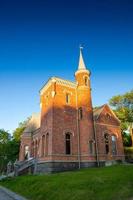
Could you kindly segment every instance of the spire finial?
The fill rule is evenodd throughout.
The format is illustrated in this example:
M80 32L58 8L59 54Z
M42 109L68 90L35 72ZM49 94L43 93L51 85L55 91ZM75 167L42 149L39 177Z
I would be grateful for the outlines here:
M81 50L84 48L80 43L79 49L80 47L80 51Z
M83 46L81 44L79 48L80 48L80 54L79 61L78 70L85 70L86 68L83 58L82 53Z

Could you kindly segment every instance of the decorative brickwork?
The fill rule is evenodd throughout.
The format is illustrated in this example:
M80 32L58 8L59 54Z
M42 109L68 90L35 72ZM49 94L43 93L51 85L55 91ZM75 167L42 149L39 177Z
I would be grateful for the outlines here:
M41 112L39 117L34 120L35 116L29 121L29 126L30 128L32 123L32 129L27 128L21 138L20 153L20 162L28 158L25 156L37 158L38 165L37 172L46 172L59 171L91 166L102 165L109 161L124 161L124 156L122 140L120 129L120 122L107 104L93 111L91 95L90 76L90 72L86 68L83 59L81 49L80 51L79 67L75 74L75 82L68 81L53 76L43 87L40 91L40 102Z

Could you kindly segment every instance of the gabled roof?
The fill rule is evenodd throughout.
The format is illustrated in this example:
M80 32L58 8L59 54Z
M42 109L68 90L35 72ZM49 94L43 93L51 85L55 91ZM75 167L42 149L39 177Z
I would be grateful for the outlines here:
M93 116L96 118L94 119L98 119L98 118L103 110L104 106L104 105L101 106L93 110Z
M62 79L58 77L51 77L40 90L40 94L41 94L48 89L52 82L55 82L61 85L63 85L69 87L76 88L77 85L76 82L69 81L64 79Z
M27 126L24 131L22 136L30 136L32 132L33 133L35 131L40 128L40 113L33 113L32 116L27 124Z
M106 106L108 108L110 112L119 123L120 123L120 121L116 115L113 111L108 104L106 104L102 105L102 106L95 109L94 108L93 115L95 120L97 120L100 116L100 115Z

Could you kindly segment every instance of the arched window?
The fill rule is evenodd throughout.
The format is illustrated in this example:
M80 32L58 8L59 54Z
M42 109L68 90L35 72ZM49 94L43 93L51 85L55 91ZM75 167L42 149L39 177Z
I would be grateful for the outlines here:
M105 145L105 153L108 154L109 152L109 136L106 132L104 135Z
M45 99L46 105L47 106L49 102L49 97L50 96L46 95L46 101Z
M33 157L35 157L35 145L33 140L32 154Z
M108 113L106 113L106 115L107 119L111 119L111 115Z
M38 141L36 139L35 146L35 157L37 157L38 149Z
M42 138L42 156L46 155L45 154L45 135L43 135Z
M88 77L85 77L84 81L85 79L85 85L88 86Z
M24 151L25 159L25 160L29 159L30 155L29 146L27 144L24 149L25 153Z
M93 155L94 151L93 147L94 149L93 140L90 140L89 143L89 151L91 155L92 153Z
M112 135L111 139L112 137L112 155L116 155L117 153L116 139L116 136Z
M66 96L66 103L69 104L70 102L70 94L67 93Z
M34 150L33 149L34 152L34 158L36 155L36 141L34 141L34 148L33 146Z
M66 148L66 154L69 155L71 154L71 134L70 133L66 133L65 137L65 141L66 145L65 144Z
M45 152L45 156L48 156L49 152L49 133L46 134L46 139Z
M81 106L78 110L79 118L80 121L83 117L83 113L82 108Z
M31 156L34 157L34 142L32 140L31 149Z

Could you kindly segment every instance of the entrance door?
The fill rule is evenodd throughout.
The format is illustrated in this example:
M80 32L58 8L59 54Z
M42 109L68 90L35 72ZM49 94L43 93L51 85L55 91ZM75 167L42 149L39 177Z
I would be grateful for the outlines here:
M25 147L25 160L28 160L30 158L30 154L29 147L27 144Z

